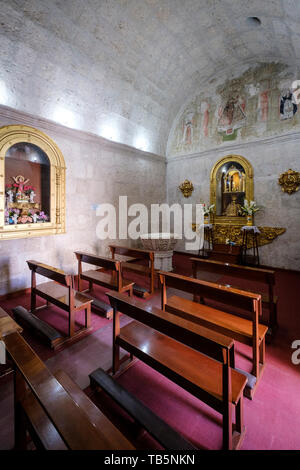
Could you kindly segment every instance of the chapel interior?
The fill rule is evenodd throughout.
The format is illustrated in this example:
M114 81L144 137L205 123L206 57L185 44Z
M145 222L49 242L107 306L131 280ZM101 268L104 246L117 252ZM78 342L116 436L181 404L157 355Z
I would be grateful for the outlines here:
M299 450L300 382L300 237L300 1L294 0L0 0L0 451L38 450L175 451L225 450L270 451Z

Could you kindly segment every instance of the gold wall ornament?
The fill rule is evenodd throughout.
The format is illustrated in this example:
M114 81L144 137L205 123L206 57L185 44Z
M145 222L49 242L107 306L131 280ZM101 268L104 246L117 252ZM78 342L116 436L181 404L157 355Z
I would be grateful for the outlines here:
M226 240L229 239L236 243L237 245L241 246L243 238L243 233L240 225L215 224L213 228L213 236L214 244L226 244ZM263 246L272 243L274 239L286 232L286 228L272 227L258 227L260 234L257 235L258 246ZM253 247L252 243L253 241L251 236L248 245L248 249ZM192 230L196 232L197 224L192 224Z
M190 197L194 189L192 182L186 179L179 187L179 188L183 194L186 198Z
M24 238L36 236L51 235L65 232L65 160L59 148L52 139L42 132L32 127L24 125L10 125L0 128L0 239L9 239ZM5 223L5 206L6 202L5 185L5 160L7 152L10 148L18 143L20 144L29 143L38 147L45 153L49 160L50 176L50 188L49 193L50 207L50 221L32 223L16 224L17 225Z
M290 195L298 190L300 186L300 173L292 170L293 169L290 169L284 173L279 176L278 182L281 187L282 191L287 193Z
M244 203L244 198L250 201L254 199L253 170L252 166L247 159L240 155L231 154L223 157L216 162L211 171L210 180L210 204L215 204L214 223L219 224L238 225L242 226L246 224L246 216L240 215L239 212L241 207Z

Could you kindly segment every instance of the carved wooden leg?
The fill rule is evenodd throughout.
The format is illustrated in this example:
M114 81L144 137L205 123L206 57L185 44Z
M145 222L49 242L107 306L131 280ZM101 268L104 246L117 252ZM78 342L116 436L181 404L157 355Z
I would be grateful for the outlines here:
M263 364L265 363L265 338L261 341L260 348L260 363Z
M232 448L232 405L229 401L223 412L223 450L231 450Z
M36 307L36 296L35 291L34 293L31 289L31 313L35 313Z
M115 374L118 370L120 366L120 349L119 345L116 344L116 339L118 335L119 337L120 331L120 314L114 307L113 312L113 354L112 363L113 361L112 368L112 373Z
M257 330L253 333L252 353L253 355L253 369L252 373L257 379L259 376L259 344ZM258 326L253 324L253 329L256 328Z
M241 396L236 406L236 430L237 432L242 433L243 429L243 396Z
M74 335L75 329L75 313L74 311L70 311L69 314L69 337L72 337Z
M91 324L91 304L89 304L87 308L85 310L85 326L86 328L90 328Z

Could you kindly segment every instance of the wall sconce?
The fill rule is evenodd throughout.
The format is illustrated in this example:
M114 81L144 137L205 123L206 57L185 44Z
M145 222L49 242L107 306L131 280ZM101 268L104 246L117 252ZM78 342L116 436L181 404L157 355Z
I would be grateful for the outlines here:
M186 179L179 187L179 188L184 196L185 197L187 198L190 197L194 189L192 182Z

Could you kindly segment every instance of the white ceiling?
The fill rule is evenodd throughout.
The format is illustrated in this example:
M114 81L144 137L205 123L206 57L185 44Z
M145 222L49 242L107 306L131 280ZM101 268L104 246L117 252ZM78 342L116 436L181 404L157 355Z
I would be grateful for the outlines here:
M273 61L287 63L297 68L300 60L300 0L26 0L0 0L0 30L1 38L0 97L3 104L60 122L147 150L164 154L168 136L173 120L184 102L207 84L207 81L223 73L226 79L235 71L246 64ZM260 17L261 25L256 27L245 21L250 16Z

